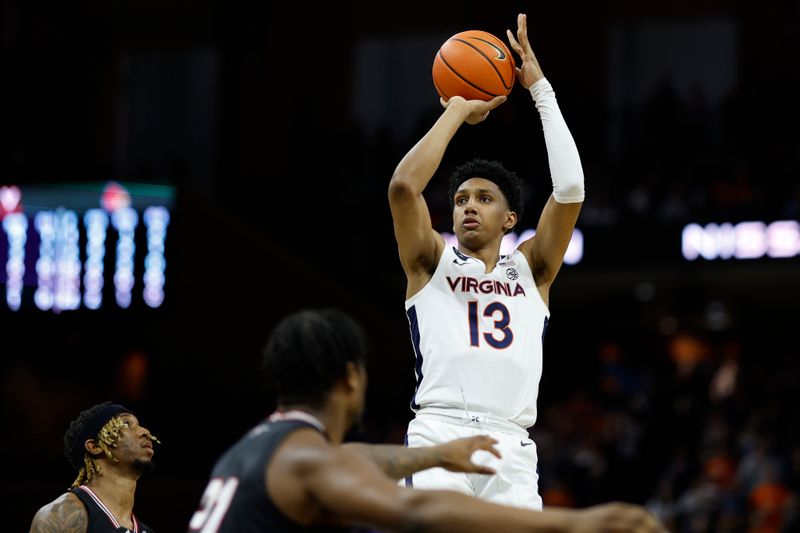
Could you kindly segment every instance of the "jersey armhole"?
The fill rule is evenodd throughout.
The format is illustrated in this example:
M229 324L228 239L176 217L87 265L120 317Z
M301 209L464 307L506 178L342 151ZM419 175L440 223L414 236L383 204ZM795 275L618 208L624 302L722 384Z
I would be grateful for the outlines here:
M515 249L512 255L518 254L522 258L521 260L524 264L530 274L532 280L533 279L536 296L546 311L549 318L550 312L548 305L544 301L541 294L538 289L538 287L533 269L529 262L525 254L518 249Z
M427 283L415 294L405 300L405 308L407 309L412 306L431 285L435 278L441 271L442 265L449 253L449 251L453 247L444 240L444 246L435 269ZM440 238L444 239L440 235Z
M86 502L81 497L77 492L78 488L70 488L67 492L67 494L72 494L73 497L78 500L86 512L88 517L88 515L90 510Z

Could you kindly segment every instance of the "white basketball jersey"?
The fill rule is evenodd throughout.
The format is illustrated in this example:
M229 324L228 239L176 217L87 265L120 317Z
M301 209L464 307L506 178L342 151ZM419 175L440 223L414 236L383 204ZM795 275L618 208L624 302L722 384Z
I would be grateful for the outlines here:
M432 277L424 288L405 302L416 359L417 386L411 405L414 412L427 407L459 409L506 419L527 429L536 422L538 389L542 371L542 345L549 312L539 293L527 260L517 249L509 256L502 256L491 273L485 273L485 264L480 260L466 255L447 245Z

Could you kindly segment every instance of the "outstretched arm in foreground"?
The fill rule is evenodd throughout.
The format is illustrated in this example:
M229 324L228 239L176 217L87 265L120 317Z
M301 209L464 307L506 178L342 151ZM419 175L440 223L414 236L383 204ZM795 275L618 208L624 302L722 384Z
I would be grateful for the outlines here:
M495 474L494 470L488 467L476 464L471 459L473 453L478 450L486 450L501 459L500 454L494 446L498 442L489 436L478 436L453 440L441 445L417 447L412 448L396 445L372 445L360 443L350 443L343 445L343 448L357 452L371 461L383 471L385 475L393 479L402 479L420 471L435 467L439 467L456 472L488 474Z
M572 532L576 533L609 532L655 533L665 531L643 507L625 504L610 504L582 510L567 510L553 509L535 511L498 505L450 491L418 490L401 487L383 475L376 465L359 454L343 447L324 450L303 470L302 486L326 511L350 524L410 532L457 532L472 533L502 531L506 533L529 532Z

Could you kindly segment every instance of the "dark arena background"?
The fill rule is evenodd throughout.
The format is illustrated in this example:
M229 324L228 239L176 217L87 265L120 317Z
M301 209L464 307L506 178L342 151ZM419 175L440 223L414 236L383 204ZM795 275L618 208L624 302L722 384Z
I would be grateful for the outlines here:
M80 410L109 398L130 407L163 443L156 451L156 470L137 487L136 513L161 533L185 530L216 456L273 408L258 371L261 347L278 318L304 307L338 306L364 322L372 342L366 424L352 439L402 444L414 383L414 358L403 306L405 279L396 253L386 187L396 164L441 112L430 74L434 53L449 35L479 28L503 37L521 11L528 14L530 39L580 151L588 191L568 259L552 289L537 424L530 430L539 447L540 488L546 505L578 507L615 500L645 504L675 532L797 532L800 512L800 350L797 339L800 278L800 4L794 0L751 2L399 2L395 3L160 1L71 2L6 0L0 2L0 344L4 531L26 531L36 510L62 493L75 477L63 456L63 433ZM445 177L462 159L477 156L501 160L525 179L527 208L515 238L534 226L551 189L542 127L530 97L518 85L484 124L460 129L426 195L437 231L452 232Z

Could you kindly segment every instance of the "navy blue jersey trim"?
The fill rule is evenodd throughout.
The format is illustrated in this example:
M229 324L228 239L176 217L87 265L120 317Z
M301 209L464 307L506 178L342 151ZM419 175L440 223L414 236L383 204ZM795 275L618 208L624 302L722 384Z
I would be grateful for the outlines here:
M411 408L416 410L420 408L416 401L416 395L423 378L422 367L423 359L420 348L420 334L415 306L411 306L407 311L407 315L409 323L415 356L416 385L414 394L411 400Z

